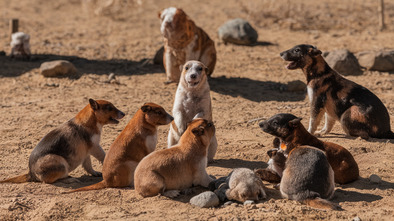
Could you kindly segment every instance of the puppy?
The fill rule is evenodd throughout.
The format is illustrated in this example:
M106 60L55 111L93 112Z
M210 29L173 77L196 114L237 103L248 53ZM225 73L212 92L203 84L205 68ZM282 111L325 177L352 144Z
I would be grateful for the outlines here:
M12 40L10 44L11 48L11 55L10 53L11 58L17 58L26 59L30 59L31 53L30 49L30 45L29 40L30 42L30 37L29 35L22 32L16 32L11 35L11 38Z
M134 175L135 189L142 197L149 197L164 193L165 196L171 197L175 197L179 194L179 190L192 187L194 185L200 185L206 188L213 179L206 173L207 159L207 152L208 146L215 132L215 128L211 121L199 118L192 121L187 128L177 145L169 149L159 150L150 154L141 160L137 167Z
M202 63L198 61L188 61L183 67L181 78L176 92L174 104L172 112L174 119L170 127L170 131L168 137L168 146L169 148L177 143L186 129L188 123L190 123L194 117L207 119L208 121L212 121L212 113L210 93L210 88L207 79L207 67ZM215 134L210 142L208 150L208 161L212 162L217 150L217 142Z
M283 151L278 150L280 149L275 148L268 151L267 153L270 158L268 162L268 167L264 169L258 169L254 171L261 179L267 181L271 183L280 183L284 168L285 168L285 163L287 158L284 155Z
M329 133L336 121L339 121L346 134L352 136L361 137L368 140L368 137L394 139L394 134L391 130L390 125L390 118L386 108L378 97L366 88L351 81L346 79L330 68L321 55L322 52L315 47L310 45L298 45L293 48L279 54L286 61L291 61L286 67L291 70L301 68L306 77L308 94L311 105L311 113L308 131L312 134L314 134L323 115L325 112L325 126L318 133L325 134Z
M252 170L245 168L237 168L232 171L227 178L225 184L229 187L225 191L225 195L228 200L235 200L240 202L244 202L248 200L258 201L258 200L266 198L266 194L264 188L264 186L261 180Z
M291 114L277 114L267 120L260 123L260 126L263 131L279 138L281 142L281 148L287 154L291 148L304 145L312 146L324 151L333 170L335 175L335 183L344 184L357 180L359 176L359 168L351 153L342 146L328 142L324 142L309 133L301 123L301 119Z
M293 200L296 200L318 209L328 209L333 210L339 207L325 199L331 199L334 193L334 173L323 151L310 146L297 146L290 149L280 185L280 190L282 197Z
M153 103L145 103L137 112L111 146L104 160L103 167L103 181L86 187L79 188L69 192L103 189L109 187L123 187L132 186L134 183L134 172L136 167L143 157L144 157L155 150L157 142L157 127L160 125L165 125L170 123L174 119L160 106Z
M175 82L175 83L179 82L181 72L178 67L182 65L189 60L196 60L200 61L208 66L209 70L206 75L210 76L212 73L216 63L216 51L214 43L202 29L196 26L194 22L190 19L182 9L171 7L165 9L158 13L158 16L161 20L161 32L164 38L164 48L163 61L167 77L167 83Z
M90 157L91 154L102 163L105 157L105 153L99 144L102 127L107 124L119 124L118 119L124 118L125 114L117 109L112 103L104 100L97 100L89 99L89 104L83 109L73 118L64 124L48 133L38 144L31 153L29 160L29 172L23 175L5 180L0 182L21 183L31 181L40 181L46 183L53 183L60 179L68 177L68 174L81 164L88 173L94 176L101 176L101 173L95 171L92 167Z

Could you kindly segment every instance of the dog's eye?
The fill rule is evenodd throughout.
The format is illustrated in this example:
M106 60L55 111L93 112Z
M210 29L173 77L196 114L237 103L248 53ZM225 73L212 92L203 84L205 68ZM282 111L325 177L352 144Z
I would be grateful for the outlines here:
M198 71L202 71L204 69L202 67L198 67Z
M187 66L186 65L185 70L188 70L190 68Z
M212 123L208 123L207 126L207 127L211 127L213 124Z
M298 48L293 51L297 53L300 52L300 49Z
M278 126L278 124L275 120L273 123L273 126Z
M160 111L158 111L155 113L161 115L163 113Z
M109 111L112 111L113 109L113 107L111 106L107 106L107 108L105 108Z

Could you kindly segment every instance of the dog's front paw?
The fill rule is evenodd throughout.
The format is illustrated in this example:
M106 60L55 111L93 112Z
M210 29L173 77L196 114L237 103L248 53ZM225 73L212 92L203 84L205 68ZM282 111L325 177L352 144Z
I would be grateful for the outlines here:
M169 198L175 198L179 196L180 195L180 191L178 190L170 190L165 192L161 195L168 197Z

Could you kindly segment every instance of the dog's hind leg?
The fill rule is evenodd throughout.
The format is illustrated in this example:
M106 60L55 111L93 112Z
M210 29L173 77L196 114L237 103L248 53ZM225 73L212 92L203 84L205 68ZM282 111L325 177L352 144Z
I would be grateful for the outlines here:
M64 178L68 177L68 164L66 160L62 157L57 155L51 154L49 154L39 159L32 168L32 172L37 179L45 183L53 183L58 180Z

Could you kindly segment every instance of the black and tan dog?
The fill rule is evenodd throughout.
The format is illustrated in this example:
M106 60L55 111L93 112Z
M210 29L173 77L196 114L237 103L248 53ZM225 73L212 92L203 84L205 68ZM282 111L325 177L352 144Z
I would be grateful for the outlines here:
M104 100L97 100L89 99L89 104L83 109L73 118L47 134L38 144L31 153L29 160L29 173L5 180L0 182L21 183L31 181L40 181L46 183L53 183L58 180L63 178L67 178L69 173L82 164L83 168L90 174L94 176L101 176L101 174L93 169L91 163L90 155L92 155L102 163L105 157L105 153L99 144L102 127L107 124L117 124L119 119L123 118L125 114L117 109L112 103Z
M359 176L359 168L351 153L343 147L334 143L328 142L324 142L309 133L301 123L301 119L291 114L285 114L277 114L267 120L260 123L259 125L263 131L279 138L281 143L280 148L287 154L295 147L306 145L315 147L325 152L335 175L335 183L344 184L357 180ZM270 156L272 160L274 158Z
M346 134L367 139L370 137L394 139L394 134L391 130L390 125L390 118L386 108L378 97L366 88L351 81L345 78L329 67L321 55L322 52L315 47L310 45L298 45L290 49L280 53L281 58L290 62L286 67L291 70L301 68L306 77L308 94L311 105L311 113L308 131L314 134L325 112L325 126L317 133L324 134L329 133L336 121L340 122Z

